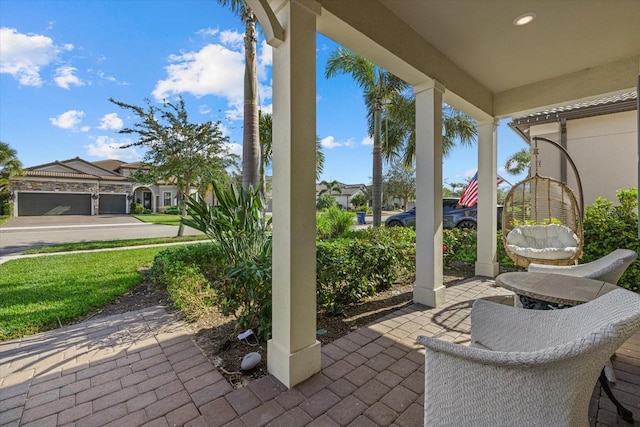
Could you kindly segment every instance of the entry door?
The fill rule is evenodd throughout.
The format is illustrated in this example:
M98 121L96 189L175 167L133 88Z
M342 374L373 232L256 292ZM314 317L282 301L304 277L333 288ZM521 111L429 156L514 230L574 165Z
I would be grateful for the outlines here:
M143 207L146 209L151 210L152 202L152 193L150 192L143 192Z

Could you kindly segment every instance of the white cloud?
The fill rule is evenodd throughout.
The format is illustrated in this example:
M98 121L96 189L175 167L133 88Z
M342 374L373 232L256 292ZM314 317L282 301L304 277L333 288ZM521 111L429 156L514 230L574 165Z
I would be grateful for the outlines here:
M225 30L220 32L220 42L225 45L230 47L236 50L242 50L244 47L244 35L236 31Z
M133 147L125 148L127 149L119 148L130 143L132 141L126 140L118 142L116 139L106 136L98 136L94 143L84 146L87 150L87 155L108 159L116 159L126 161L136 161L141 159L141 156L137 153Z
M477 173L477 169L470 169L472 170L467 170L463 173L463 177L466 179L470 179Z
M100 120L100 124L97 128L106 130L108 129L117 130L123 128L123 120L118 117L117 113L110 113L104 115Z
M106 75L103 71L97 71L97 73L96 73L98 77L104 80L115 82L116 82L116 78L115 77Z
M244 102L243 98L244 74L244 48L243 33L227 30L221 31L210 29L204 29L197 33L205 35L219 35L219 44L210 44L197 51L187 52L171 55L169 59L170 64L165 68L167 75L166 79L158 81L152 95L158 102L179 94L188 93L198 97L209 95L225 98L229 109L224 112L227 118L231 120L240 120L243 116ZM260 103L268 102L272 97L272 90L269 69L272 64L272 48L262 41L258 47L256 66L258 77L258 86Z
M211 113L212 110L211 109L208 105L204 104L199 106L199 113L205 115Z
M54 126L59 127L63 129L73 130L77 130L77 126L81 121L85 114L83 111L75 110L70 110L55 117L49 119ZM88 128L83 128L80 130L84 131L88 130Z
M19 33L16 29L4 27L0 29L0 39L3 41L0 44L0 73L6 73L12 75L21 85L28 86L41 86L43 82L40 73L41 69L55 61L60 50L60 48L56 46L51 38L41 35ZM73 49L73 45L65 45L65 49L69 50Z
M361 142L361 145L366 145L373 146L373 138L368 136L367 136L363 138Z
M237 143L230 143L226 145L230 153L235 154L239 156L242 156L242 145Z
M197 97L208 95L220 96L228 99L230 105L242 106L243 94L243 79L244 71L243 56L241 52L232 51L220 45L209 44L197 52L188 52L177 55L172 55L169 59L171 63L165 69L168 75L167 79L159 81L152 93L155 99L159 101L166 99L171 95L187 92Z
M122 81L117 80L115 77L107 75L102 70L98 70L95 74L101 79L116 83L118 85L123 86L127 86L130 84L129 83Z
M329 149L331 149L339 147L352 147L355 145L354 144L353 140L349 139L345 141L336 141L334 137L333 136L329 136L322 139L321 142L322 147Z
M219 29L209 28L205 28L207 29L201 29L195 33L203 37L211 36L215 36L216 35L220 32Z
M58 67L54 80L59 87L66 89L70 89L70 85L80 86L84 86L84 82L74 74L77 70L75 67L69 66Z
M273 106L273 104L263 105L265 104L261 105L259 107L263 114L272 114Z

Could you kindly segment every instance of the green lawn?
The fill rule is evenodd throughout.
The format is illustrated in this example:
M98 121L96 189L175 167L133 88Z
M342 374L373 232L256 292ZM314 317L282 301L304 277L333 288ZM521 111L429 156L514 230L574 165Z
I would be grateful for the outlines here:
M151 264L155 255L165 247L150 248L38 257L13 260L0 265L0 341L16 338L48 330L70 322L105 305L141 282L142 276L138 271L141 267Z
M151 214L141 214L131 215L133 216L141 221L149 223L159 224L166 225L172 225L176 226L180 225L180 215L159 214L153 213Z
M54 245L36 249L32 249L24 252L26 254L51 253L74 251L112 248L158 244L163 244L180 242L208 240L207 235L193 235L191 236L136 239L113 240L109 241L82 242L62 244Z

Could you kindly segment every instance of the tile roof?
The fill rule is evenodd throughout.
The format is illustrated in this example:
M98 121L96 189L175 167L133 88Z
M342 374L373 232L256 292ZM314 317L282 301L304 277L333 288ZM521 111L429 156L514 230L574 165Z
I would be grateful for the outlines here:
M23 176L42 177L60 178L81 179L99 180L122 181L127 181L127 178L123 176L111 176L107 175L105 176L101 176L90 174L83 173L47 171L25 169Z
M556 107L551 109L512 119L514 122L521 121L531 121L527 119L543 117L554 117L563 113L574 112L580 110L596 109L603 106L614 105L631 101L637 100L637 92L635 91L592 100L569 105ZM584 114L585 118L589 116L589 114Z

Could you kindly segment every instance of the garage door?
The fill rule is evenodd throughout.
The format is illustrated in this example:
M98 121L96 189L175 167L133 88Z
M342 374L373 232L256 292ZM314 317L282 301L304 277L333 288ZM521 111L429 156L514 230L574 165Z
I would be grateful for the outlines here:
M18 216L25 216L60 215L91 215L91 199L90 194L47 193L28 193L20 192L18 196Z
M99 214L126 214L126 195L100 194L99 205Z

